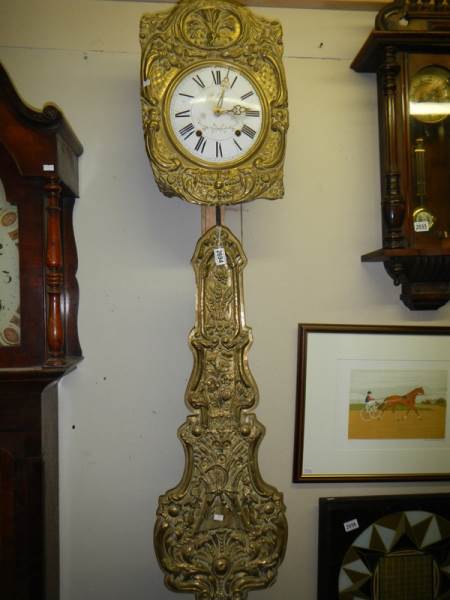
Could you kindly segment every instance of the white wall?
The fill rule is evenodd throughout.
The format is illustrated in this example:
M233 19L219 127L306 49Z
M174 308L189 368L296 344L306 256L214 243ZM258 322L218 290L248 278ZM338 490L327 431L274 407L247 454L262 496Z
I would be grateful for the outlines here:
M61 447L62 600L168 600L176 596L164 588L152 547L152 531L158 495L179 482L185 459L175 431L188 414L182 399L193 361L186 340L194 319L194 280L189 261L200 230L200 209L162 196L156 188L145 152L140 122L138 21L143 12L161 10L161 5L129 2L48 0L18 0L0 3L0 58L24 99L38 108L50 100L61 106L85 148L80 165L81 191L75 214L81 296L79 323L85 361L60 384ZM449 324L450 306L428 313L408 311L399 301L398 292L379 264L362 265L359 256L380 246L379 191L375 77L353 73L348 66L372 27L374 13L359 12L261 9L257 12L281 19L285 34L285 58L290 96L290 120L286 174L286 198L277 202L257 201L243 207L243 243L250 263L244 273L248 322L256 340L248 358L262 397L256 414L268 429L259 454L263 478L284 491L290 529L288 552L275 587L258 593L261 600L314 600L316 587L317 501L319 496L448 491L448 484L291 484L295 402L297 323L302 322L391 324ZM239 233L240 209L232 210L226 220Z

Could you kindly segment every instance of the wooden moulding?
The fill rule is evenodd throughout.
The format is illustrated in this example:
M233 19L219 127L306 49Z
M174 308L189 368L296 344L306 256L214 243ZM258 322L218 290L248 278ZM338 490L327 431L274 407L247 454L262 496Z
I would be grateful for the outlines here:
M279 8L301 8L306 9L311 8L315 9L348 10L378 10L388 3L383 0L241 0L242 4L250 6L255 6ZM153 0L157 3L169 3L173 4L173 0Z

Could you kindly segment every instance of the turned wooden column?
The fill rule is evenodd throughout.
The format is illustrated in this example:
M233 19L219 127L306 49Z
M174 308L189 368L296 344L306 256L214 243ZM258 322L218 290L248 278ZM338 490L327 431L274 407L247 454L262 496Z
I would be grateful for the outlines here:
M61 186L55 176L46 182L45 187L47 204L46 208L47 214L47 243L46 266L47 314L47 329L48 363L55 366L63 364L64 334L62 321L61 298L63 287L63 263L61 229L61 208L60 204Z
M383 145L384 153L384 179L382 183L382 210L384 230L383 235L383 241L384 247L393 248L405 247L405 239L403 233L403 228L406 206L401 194L397 128L398 126L396 114L397 92L397 76L401 68L397 61L396 48L388 45L384 50L384 61L379 71L380 83L379 88L383 95L381 103L382 108L381 117L383 125L380 129L380 135L386 137Z

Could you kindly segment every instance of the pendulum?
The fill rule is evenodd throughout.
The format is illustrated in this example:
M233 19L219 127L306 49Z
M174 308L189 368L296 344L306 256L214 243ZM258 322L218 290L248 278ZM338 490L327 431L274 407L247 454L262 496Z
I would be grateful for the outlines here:
M246 259L240 242L226 226L218 225L208 230L198 241L192 261L196 276L196 322L189 339L194 358L194 365L186 393L186 399L193 412L178 430L178 435L184 447L186 459L184 475L179 485L160 497L155 533L155 549L168 586L176 591L193 592L197 600L244 600L249 590L264 588L272 584L284 554L287 537L287 526L282 494L263 480L258 469L257 450L265 429L252 411L258 399L257 387L248 367L247 353L252 342L251 330L245 322L242 275Z

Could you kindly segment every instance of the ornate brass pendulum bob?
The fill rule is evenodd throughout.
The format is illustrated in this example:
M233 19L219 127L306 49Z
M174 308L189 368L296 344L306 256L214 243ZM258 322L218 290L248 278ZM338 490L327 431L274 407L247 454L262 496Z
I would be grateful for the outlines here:
M186 399L194 412L180 428L178 434L184 446L187 461L184 476L180 484L160 498L155 534L155 548L167 585L177 591L195 591L197 600L240 600L247 597L247 590L267 587L273 580L284 554L287 532L282 494L264 482L259 472L257 461L257 449L265 430L251 411L257 401L258 391L247 364L247 353L252 340L251 330L245 325L242 277L242 270L247 262L241 245L228 228L217 226L208 230L198 242L192 261L196 275L197 289L196 324L190 335L190 343L194 356L194 368L187 388ZM217 264L214 251L222 247L226 257L224 264Z
M259 394L246 362L252 334L245 322L241 271L247 262L240 243L228 228L216 223L198 241L193 260L197 285L196 322L189 339L194 356L194 366L185 397L193 412L178 432L186 453L185 473L179 485L160 497L155 530L155 550L167 584L173 591L194 593L197 600L244 600L250 590L265 588L273 582L285 552L287 529L282 494L263 481L258 469L257 450L265 430L252 412ZM158 187L166 196L177 196L189 202L215 208L260 198L274 199L283 196L283 172L286 132L288 127L287 94L282 58L281 24L258 17L234 0L181 0L173 10L143 17L141 23L141 96L146 147Z

